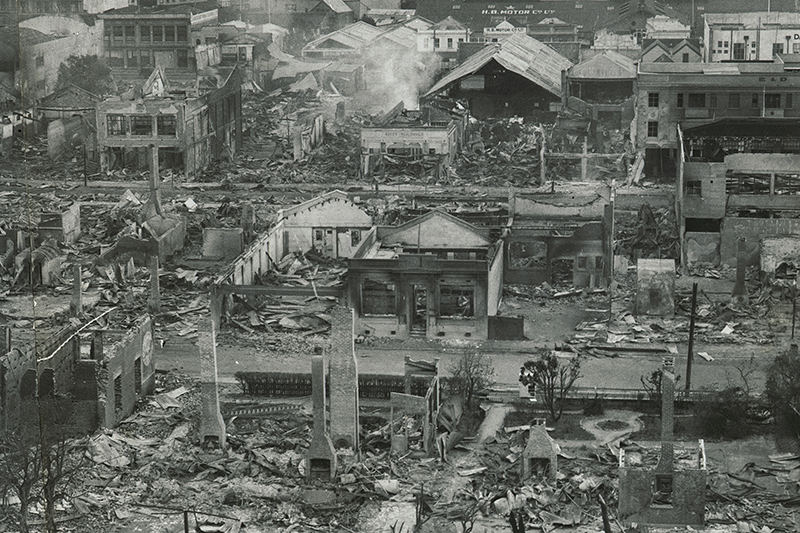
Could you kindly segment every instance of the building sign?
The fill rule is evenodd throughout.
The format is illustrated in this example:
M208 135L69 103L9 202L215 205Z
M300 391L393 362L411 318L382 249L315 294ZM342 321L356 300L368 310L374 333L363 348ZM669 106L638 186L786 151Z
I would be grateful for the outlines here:
M501 9L485 9L481 11L481 14L486 15L507 15L511 16L516 15L551 15L556 13L556 10L540 9L518 9L513 6L508 6Z
M447 138L447 132L444 128L440 129L423 130L402 128L390 129L373 129L371 128L363 130L364 137L370 136L364 141L374 141L379 139L384 141L415 141L438 142L446 142Z
M211 10L191 15L191 19L190 21L191 25L197 25L199 24L218 20L218 9L213 9Z

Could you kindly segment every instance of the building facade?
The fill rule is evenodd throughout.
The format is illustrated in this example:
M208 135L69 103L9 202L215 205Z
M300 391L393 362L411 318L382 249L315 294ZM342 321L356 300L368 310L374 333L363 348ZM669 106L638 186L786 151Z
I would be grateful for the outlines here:
M197 61L195 57L195 46L201 44L199 30L204 24L217 23L218 10L204 4L178 5L143 8L134 6L106 11L97 17L103 22L103 46L105 58L116 79L129 79L146 78L154 67L162 67L174 81L181 74L194 76L197 70Z
M102 171L128 168L149 169L149 147L157 147L160 166L183 170L187 176L194 176L213 161L223 157L233 157L242 143L241 86L241 74L235 69L221 87L202 96L187 98L151 97L135 100L109 99L98 104L96 116L97 124L98 149Z
M776 54L800 54L800 12L751 12L749 13L707 13L704 18L704 61L709 62L744 61L771 61Z
M644 63L639 65L636 91L636 118L631 132L637 149L645 152L645 173L649 176L674 176L678 145L677 128L679 124L684 128L706 124L718 119L759 118L800 118L800 72L787 68L781 61L770 63L742 63L726 65L716 65L704 63Z

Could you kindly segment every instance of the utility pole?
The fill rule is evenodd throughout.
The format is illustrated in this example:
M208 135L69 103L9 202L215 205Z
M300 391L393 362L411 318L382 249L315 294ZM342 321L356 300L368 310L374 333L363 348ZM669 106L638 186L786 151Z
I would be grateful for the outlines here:
M689 333L686 379L686 393L690 392L691 384L691 376L693 357L693 349L695 324L696 310L698 283L694 283L693 282Z

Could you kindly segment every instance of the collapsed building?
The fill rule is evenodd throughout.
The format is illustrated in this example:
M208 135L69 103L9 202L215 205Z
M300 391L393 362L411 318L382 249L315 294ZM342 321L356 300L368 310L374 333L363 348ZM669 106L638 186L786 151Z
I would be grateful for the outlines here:
M432 166L433 174L436 178L446 171L446 167L451 166L456 155L464 145L468 134L469 115L454 116L431 106L425 106L419 111L405 109L404 102L400 102L374 122L364 125L361 130L361 172L363 176L369 176L376 171L384 172L386 160L401 162L412 167L419 165L417 173L427 175L427 168Z
M744 153L726 155L723 162L694 161L681 148L677 191L682 257L684 266L691 267L705 264L736 266L738 240L744 239L746 265L757 265L770 258L762 256L764 238L781 239L791 247L792 237L800 234L800 154L766 154ZM781 246L774 252L780 257L770 270L774 271L783 263L792 262L791 255L780 253Z
M568 194L524 194L512 192L509 199L509 213L508 232L505 238L505 255L503 277L504 283L534 285L544 283L558 283L566 281L576 287L603 287L611 280L613 261L613 202L610 187L602 186L593 194L582 195Z
M188 177L196 176L213 161L223 158L232 159L242 145L242 110L241 77L238 69L234 69L213 89L200 96L170 95L163 82L154 85L153 74L144 87L141 97L126 99L119 97L107 99L97 105L97 148L102 171L126 168L146 169L148 165L148 148L155 147L160 166L184 171Z

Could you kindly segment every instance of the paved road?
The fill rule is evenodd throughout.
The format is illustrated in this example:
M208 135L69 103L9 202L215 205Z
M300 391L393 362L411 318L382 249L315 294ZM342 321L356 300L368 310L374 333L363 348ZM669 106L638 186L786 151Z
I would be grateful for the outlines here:
M692 374L692 389L723 386L739 375L737 367L746 365L753 353L756 357L756 366L750 384L759 389L764 383L764 369L775 355L773 348L699 343L695 352L706 351L714 357L714 361L709 362L695 356ZM661 366L661 357L649 355L623 355L615 358L586 357L581 368L582 377L575 384L580 387L642 390L640 378ZM310 354L303 356L283 356L261 353L252 348L223 345L218 348L218 366L221 380L232 383L236 371L310 372ZM360 373L374 373L403 374L403 357L408 355L415 359L427 359L440 358L440 368L444 375L450 375L449 369L462 353L462 348L446 347L442 349L410 349L399 346L391 348L356 347ZM521 366L532 357L534 350L530 342L517 347L490 348L484 353L493 361L497 385L509 387L517 386L518 373ZM191 375L199 375L199 361L189 352L170 349L170 343L156 352L158 369L167 370L175 369ZM679 354L675 362L677 373L686 376L686 347L679 345ZM682 378L679 387L686 383Z

